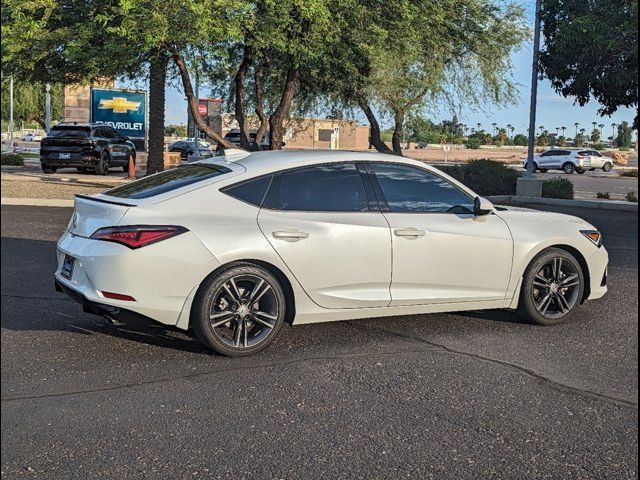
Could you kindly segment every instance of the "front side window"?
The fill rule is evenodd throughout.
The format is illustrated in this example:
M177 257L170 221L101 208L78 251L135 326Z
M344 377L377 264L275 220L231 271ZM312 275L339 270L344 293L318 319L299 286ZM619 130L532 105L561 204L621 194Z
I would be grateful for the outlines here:
M106 195L122 198L133 199L140 199L152 197L158 195L189 185L231 172L229 168L220 165L210 164L205 165L191 164L144 177L131 183L114 188L105 192Z
M281 172L275 176L264 203L264 207L277 210L343 212L359 212L368 211L368 200L360 175L354 163L320 165Z
M446 180L424 169L405 165L380 163L370 164L391 212L436 213L453 213L464 214L473 212L473 198Z

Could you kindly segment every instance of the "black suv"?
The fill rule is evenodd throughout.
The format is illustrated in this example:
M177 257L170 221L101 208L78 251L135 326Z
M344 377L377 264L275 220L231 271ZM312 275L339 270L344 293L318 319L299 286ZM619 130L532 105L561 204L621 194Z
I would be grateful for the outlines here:
M54 173L59 168L75 167L81 172L92 170L99 175L105 175L111 167L122 167L126 172L130 156L135 160L136 153L135 146L127 137L123 136L111 126L99 124L62 123L52 127L48 135L41 140L40 157L43 173Z

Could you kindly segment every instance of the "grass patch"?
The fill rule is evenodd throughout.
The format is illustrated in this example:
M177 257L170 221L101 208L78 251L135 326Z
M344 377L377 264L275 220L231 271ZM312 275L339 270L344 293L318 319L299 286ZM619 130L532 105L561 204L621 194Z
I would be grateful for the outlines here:
M638 176L638 170L636 169L634 170L627 170L620 172L620 176L625 177L630 177L637 178Z
M509 167L501 162L483 159L484 160L470 160L466 165L442 165L436 167L445 173L460 181L479 195L483 196L502 195L513 195L516 193L517 181L522 173Z
M598 199L602 199L609 200L610 198L610 193L608 192L599 192L597 193L597 197Z
M542 188L542 197L547 198L566 199L570 200L574 198L574 186L572 182L564 178L551 178L543 181Z
M638 198L635 192L628 192L626 196L626 200L633 203L638 203Z
M0 156L0 165L22 166L24 165L24 161L23 157L17 154L9 153L2 153Z

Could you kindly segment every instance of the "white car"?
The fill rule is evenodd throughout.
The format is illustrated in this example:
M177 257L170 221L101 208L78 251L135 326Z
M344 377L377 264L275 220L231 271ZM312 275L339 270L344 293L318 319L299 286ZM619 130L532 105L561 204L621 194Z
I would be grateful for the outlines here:
M485 309L513 309L529 320L546 325L565 321L585 300L598 299L606 293L608 256L599 231L579 218L553 213L496 207L441 171L411 159L379 154L331 151L243 152L231 150L223 157L215 157L152 175L93 196L76 195L74 214L57 245L56 287L82 303L86 311L118 320L131 311L184 330L192 329L207 346L223 355L240 356L260 351L272 341L284 323L299 324L361 318Z
M28 142L38 142L42 140L42 135L35 133L26 133L21 139L21 141Z
M583 174L588 170L602 169L606 172L610 172L613 168L613 159L604 156L595 150L568 150L552 148L539 155L534 155L534 171L546 172L549 170L561 170L568 174L578 173ZM523 167L527 169L527 159L525 158L523 162Z

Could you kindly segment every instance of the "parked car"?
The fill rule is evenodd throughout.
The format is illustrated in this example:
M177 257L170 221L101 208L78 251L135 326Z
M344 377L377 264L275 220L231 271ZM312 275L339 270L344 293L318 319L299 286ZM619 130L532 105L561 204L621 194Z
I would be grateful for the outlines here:
M229 142L236 146L241 147L240 130L238 129L231 129L226 135L225 133L224 139ZM260 150L268 150L270 143L270 134L267 129L260 143ZM249 141L252 145L255 141L257 133L257 129L251 129L249 132Z
M43 173L54 173L59 168L75 167L80 172L94 171L97 175L104 175L113 167L121 167L127 171L130 156L135 162L136 154L135 145L127 137L123 136L111 126L101 124L81 123L64 123L53 126L48 135L41 140L40 157Z
M284 323L300 324L349 319L497 308L517 310L524 318L546 326L568 320L583 301L601 298L606 293L608 256L600 232L582 219L554 213L496 207L444 173L419 161L380 154L332 151L242 152L231 150L226 155L184 165L95 195L77 195L72 219L57 245L56 288L83 304L85 312L102 315L113 322L131 315L142 315L184 330L192 330L205 345L222 355L241 356L258 352L271 343Z
M611 171L613 167L613 160L602 155L598 152L594 150L574 150L551 148L543 153L534 156L534 171L546 172L549 170L561 170L568 174L578 173L583 174L588 170L592 170L601 169L607 172ZM525 169L527 166L527 158L522 162Z
M35 133L25 133L21 139L21 141L26 142L38 142L42 140L42 135Z
M181 155L181 160L186 161L188 160L190 156L210 157L214 154L208 143L200 141L190 140L182 140L172 143L168 148L170 152L179 152Z

